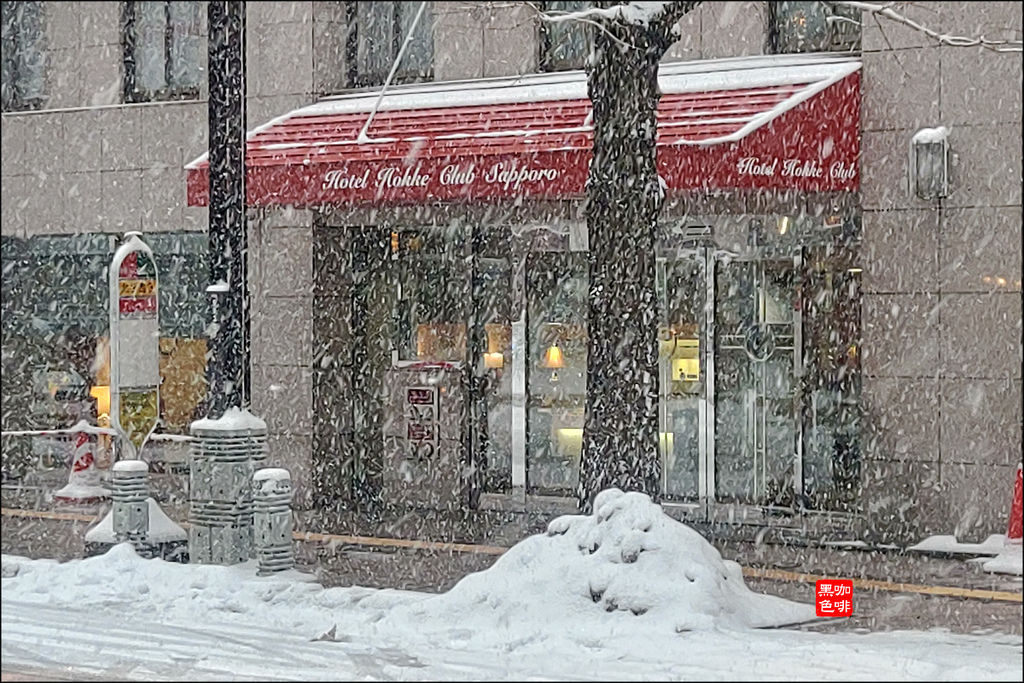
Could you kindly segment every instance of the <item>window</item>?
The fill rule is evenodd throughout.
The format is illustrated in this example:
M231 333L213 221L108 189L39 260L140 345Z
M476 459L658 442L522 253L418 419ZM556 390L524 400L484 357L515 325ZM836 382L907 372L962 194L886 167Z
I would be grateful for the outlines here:
M825 2L783 2L768 2L769 22L769 53L819 52L826 51L860 51L861 30L860 10Z
M15 1L2 3L2 77L2 111L14 111L40 108L44 100L45 54L43 47L43 10L41 1Z
M101 397L89 393L90 387L109 385L109 366L106 355L109 318L107 268L119 243L116 234L83 233L72 235L45 235L21 239L4 236L2 242L3 298L0 304L0 325L3 337L3 405L18 406L4 415L4 428L9 430L8 421L26 428L49 428L69 425L83 418L94 424L103 404ZM154 250L159 275L161 403L162 415L169 430L181 432L201 413L201 402L205 397L205 359L208 304L205 291L208 283L207 234L181 231L147 235L145 239ZM54 396L45 389L56 382L63 387Z
M582 69L589 50L591 27L587 24L576 21L553 23L540 21L540 47L541 51L539 63L541 71L556 71ZM591 7L591 1L541 1L541 11L556 14L577 11Z
M198 98L200 81L200 3L179 1L163 2L126 2L123 7L124 101L129 102Z
M346 47L346 59L348 67L348 82L351 87L376 86L384 84L408 32L420 8L420 2L348 2L347 7L347 20L349 28ZM432 79L433 43L431 7L429 3L416 27L414 34L396 71L393 82L409 82Z

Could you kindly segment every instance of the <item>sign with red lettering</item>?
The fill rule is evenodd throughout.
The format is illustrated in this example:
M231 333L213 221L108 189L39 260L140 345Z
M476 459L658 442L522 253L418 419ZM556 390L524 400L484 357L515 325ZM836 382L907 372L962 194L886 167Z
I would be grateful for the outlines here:
M436 449L438 438L438 392L436 387L424 386L406 388L405 414L406 438L410 454L414 457L421 460L432 456Z
M121 318L156 318L158 314L156 268L152 255L144 251L133 251L126 254L118 269L118 307Z

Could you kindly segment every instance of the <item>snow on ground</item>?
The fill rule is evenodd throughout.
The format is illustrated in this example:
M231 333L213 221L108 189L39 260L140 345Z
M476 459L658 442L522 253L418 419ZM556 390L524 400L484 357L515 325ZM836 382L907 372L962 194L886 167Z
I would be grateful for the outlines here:
M1023 644L1018 636L959 636L945 632L829 633L749 628L807 619L808 606L749 592L734 564L728 563L693 530L668 518L643 495L602 493L593 515L557 518L546 533L526 539L501 557L489 570L469 576L444 595L354 587L325 589L297 572L257 578L255 562L234 566L183 565L139 558L128 544L116 546L104 556L64 563L3 556L2 649L4 671L46 666L76 673L158 680L207 679L403 680L788 679L979 679L1020 680Z
M1020 545L1007 545L1000 554L990 559L982 558L976 558L970 561L980 561L984 571L993 573L1012 574L1019 576L1024 575L1024 548Z

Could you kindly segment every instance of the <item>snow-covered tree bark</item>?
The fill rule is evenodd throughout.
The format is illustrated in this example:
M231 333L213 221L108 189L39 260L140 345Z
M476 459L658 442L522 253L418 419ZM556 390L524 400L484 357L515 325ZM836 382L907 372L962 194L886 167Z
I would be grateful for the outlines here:
M656 223L665 196L656 168L656 113L659 99L658 74L660 60L676 38L673 27L697 2L633 3L626 5L603 2L586 18L600 24L594 35L594 48L588 64L588 88L593 107L594 148L588 179L586 214L590 249L588 328L587 404L578 494L581 508L588 511L594 494L610 486L658 495L660 471L658 408L658 310L655 291Z

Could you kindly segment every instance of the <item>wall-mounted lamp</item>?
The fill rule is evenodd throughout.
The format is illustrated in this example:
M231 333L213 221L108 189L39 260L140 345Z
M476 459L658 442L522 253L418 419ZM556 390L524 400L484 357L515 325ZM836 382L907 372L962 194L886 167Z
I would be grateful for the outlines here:
M909 170L911 189L918 198L928 200L946 197L949 193L951 156L948 140L949 130L943 126L935 128L925 128L916 132L910 143Z

